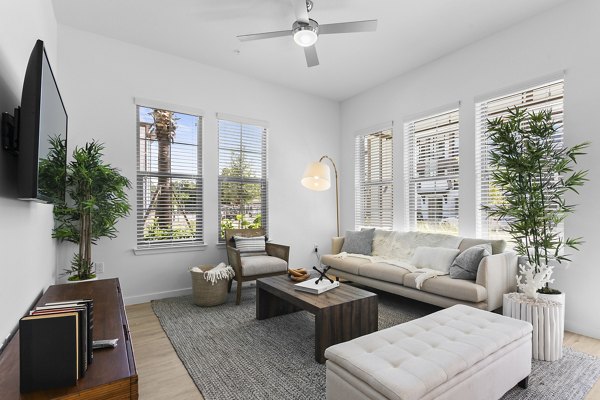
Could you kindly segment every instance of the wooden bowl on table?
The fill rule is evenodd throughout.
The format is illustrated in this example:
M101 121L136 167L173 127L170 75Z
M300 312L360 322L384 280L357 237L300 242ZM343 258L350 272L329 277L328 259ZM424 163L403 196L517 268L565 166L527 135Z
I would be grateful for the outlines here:
M292 268L288 269L288 276L292 281L297 282L301 282L306 280L310 277L310 273L303 268L291 269Z

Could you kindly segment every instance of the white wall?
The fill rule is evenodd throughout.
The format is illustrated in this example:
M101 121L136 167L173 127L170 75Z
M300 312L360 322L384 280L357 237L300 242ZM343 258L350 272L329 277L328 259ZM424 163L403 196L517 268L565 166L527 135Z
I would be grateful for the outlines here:
M135 183L136 172L136 110L132 98L139 97L204 110L204 230L207 247L200 251L134 256L136 228L135 213L118 224L119 236L113 240L102 240L93 250L94 261L105 262L105 273L101 278L120 277L126 302L133 303L187 292L191 285L188 267L200 264L226 261L225 249L217 246L217 136L216 113L220 112L268 121L270 125L268 148L269 178L269 236L275 242L289 244L291 248L290 262L292 266L312 266L316 262L311 252L314 243L329 249L330 238L335 232L334 191L314 192L302 188L300 181L305 165L326 153L337 158L339 146L339 104L279 87L184 59L66 27L59 27L59 57L62 74L61 90L69 115L69 148L94 138L106 144L105 158ZM135 191L131 190L128 197L135 206Z
M5 339L16 326L20 317L24 314L35 299L49 285L54 283L55 273L55 241L50 237L53 224L52 213L52 206L16 200L17 172L16 158L5 152L0 150L0 256L2 260L0 264L2 272L0 276L0 348ZM14 107L20 105L23 81L28 59L37 39L44 40L50 61L59 81L60 74L56 67L56 54L57 26L51 3L45 0L19 1L1 0L0 6L0 112L13 112Z
M581 191L577 213L566 221L566 234L573 236L583 236L587 242L581 252L575 254L570 269L555 271L556 286L567 293L566 326L568 330L600 338L600 320L596 306L600 303L598 256L596 246L600 241L598 197L600 193L600 169L594 159L600 152L600 144L595 116L600 108L600 78L600 54L594 47L594 38L600 37L600 25L596 22L600 11L600 3L596 0L573 1L435 61L343 102L341 107L342 129L342 170L353 171L353 137L356 130L390 120L394 120L395 170L395 214L396 229L404 229L403 123L407 117L460 101L460 166L460 235L472 237L475 233L475 158L474 97L491 93L565 70L565 142L569 145L588 140L594 142L590 154L582 159L581 167L590 169L590 182ZM353 175L345 174L342 184L342 197L346 199L342 211L344 229L353 229Z

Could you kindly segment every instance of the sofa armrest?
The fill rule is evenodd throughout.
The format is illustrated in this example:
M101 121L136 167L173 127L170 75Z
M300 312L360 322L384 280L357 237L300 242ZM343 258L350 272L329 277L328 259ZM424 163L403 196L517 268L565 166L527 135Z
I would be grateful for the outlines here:
M476 283L487 288L487 295L488 311L492 311L502 306L503 302L503 294L517 291L516 289L517 262L518 258L515 252L505 252L488 256L483 258L479 267L476 279Z
M341 253L341 251L344 241L344 237L333 237L332 240L332 253L330 254L337 254Z
M269 256L273 256L281 259L289 263L289 252L290 248L289 246L272 243L268 242L265 246L266 251Z

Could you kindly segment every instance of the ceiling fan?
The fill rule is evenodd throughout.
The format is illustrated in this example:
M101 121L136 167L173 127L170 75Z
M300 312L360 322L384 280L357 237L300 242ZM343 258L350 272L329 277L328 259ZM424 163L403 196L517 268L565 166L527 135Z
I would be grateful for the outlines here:
M288 30L253 34L241 35L236 37L241 41L246 41L257 40L287 36L293 36L294 40L299 46L303 47L308 67L319 65L319 62L315 46L318 36L324 34L331 34L361 32L371 32L376 30L377 26L377 20L369 20L319 25L317 21L309 18L308 13L312 10L313 6L312 0L292 0L294 7L297 20L292 25L292 29Z

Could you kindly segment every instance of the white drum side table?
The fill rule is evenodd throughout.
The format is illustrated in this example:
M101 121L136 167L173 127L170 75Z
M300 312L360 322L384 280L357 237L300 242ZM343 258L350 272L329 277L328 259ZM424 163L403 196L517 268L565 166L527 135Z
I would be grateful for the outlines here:
M531 299L520 293L509 293L503 295L503 315L529 322L533 325L533 329L532 336L533 340L532 347L532 354L534 359L545 361L556 361L562 357L562 348L564 333L564 319L563 304L555 301L542 299Z

